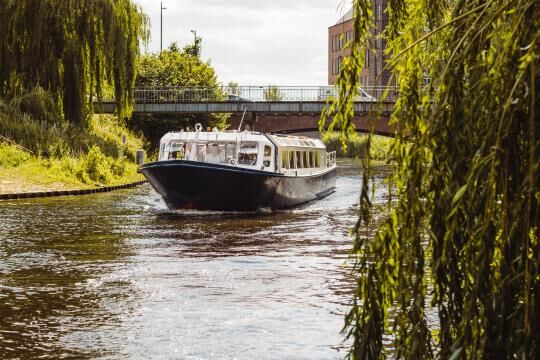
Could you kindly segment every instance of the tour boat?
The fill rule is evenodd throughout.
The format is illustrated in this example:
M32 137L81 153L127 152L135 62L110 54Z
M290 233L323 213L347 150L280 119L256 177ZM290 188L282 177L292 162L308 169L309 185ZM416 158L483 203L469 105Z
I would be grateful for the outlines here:
M153 187L164 199L170 209L188 209L230 211L251 211L261 208L280 209L293 207L331 194L335 190L336 172L336 152L327 153L325 145L321 140L306 137L275 134L267 134L251 131L219 131L215 129L203 130L198 123L193 131L170 132L161 137L158 161L142 165L139 170L147 179Z

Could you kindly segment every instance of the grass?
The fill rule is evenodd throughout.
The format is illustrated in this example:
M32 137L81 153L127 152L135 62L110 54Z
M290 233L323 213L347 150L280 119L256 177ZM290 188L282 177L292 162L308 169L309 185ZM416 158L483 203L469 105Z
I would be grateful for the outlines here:
M115 185L133 182L143 179L141 175L136 173L136 165L132 163L127 164L127 168L123 175L109 178L104 182L92 180L89 176L82 171L84 160L76 158L68 158L48 160L36 158L30 158L29 160L15 167L0 166L0 193L12 193L42 191L67 190L74 189L86 189L106 185ZM0 149L1 152L6 149Z
M129 130L113 115L94 115L89 119L87 128L83 129L68 124L60 120L53 122L40 114L22 112L10 105L0 104L0 139L0 193L10 193L57 190L82 189L127 183L142 180L143 176L136 172L135 155L137 150L145 147L143 139Z

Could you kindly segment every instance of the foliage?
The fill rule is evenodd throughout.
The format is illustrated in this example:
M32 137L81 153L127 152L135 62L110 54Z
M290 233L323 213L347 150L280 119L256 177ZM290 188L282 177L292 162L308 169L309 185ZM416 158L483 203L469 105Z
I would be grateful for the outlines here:
M95 182L102 183L108 183L112 181L115 176L121 177L124 172L124 168L121 163L111 157L105 155L101 152L100 148L94 145L81 159L79 166L75 171L78 177L82 182L87 183Z
M141 180L142 176L136 172L138 166L131 162L118 160L106 155L96 145L90 149L89 153L78 156L65 156L61 158L46 158L30 155L13 145L0 142L0 180L0 193L9 193L58 190L91 188L96 186L125 184L131 182Z
M61 127L41 121L35 121L26 113L19 119L17 114L6 114L5 110L0 109L0 134L6 134L4 126L8 125L9 142L0 136L0 178L17 178L17 188L32 191L45 188L81 188L98 185L124 183L140 179L136 172L137 166L133 163L136 151L144 146L142 140L125 128L118 119L111 115L94 115L90 121L89 128L84 130L66 123ZM31 154L13 143L23 144L25 148L31 148ZM122 145L122 136L126 136L126 144ZM119 155L121 148L124 155L120 160Z
M178 44L174 43L160 53L142 55L138 63L138 70L135 85L140 88L191 87L201 86L218 88L218 83L214 68L207 62L203 61L200 57L189 54L184 51L179 51Z
M30 155L26 152L21 149L9 144L0 142L0 167L16 167L30 159Z
M179 50L178 44L174 43L165 50L158 54L147 54L141 57L138 67L138 73L136 83L137 87L150 89L154 88L159 89L171 87L204 87L204 91L181 89L172 89L169 91L178 91L178 95L195 100L202 99L206 96L217 97L224 96L218 83L214 68L209 63L204 61L198 56ZM189 127L194 128L195 123L200 123L205 126L224 128L228 117L224 114L177 114L173 115L167 114L134 114L130 127L144 133L154 147L158 144L161 137L164 133Z
M278 87L273 85L270 85L263 90L263 96L266 101L280 101L284 98L283 97Z
M61 111L58 105L55 101L53 95L49 92L38 86L32 90L26 92L20 96L12 99L9 104L14 113L20 116L26 115L37 121L44 122L51 125L62 122Z
M89 151L93 145L98 145L107 156L117 157L123 147L121 139L122 135L126 135L127 142L122 151L128 160L134 161L136 150L141 148L145 145L138 137L125 127L117 117L110 115L95 115L91 117L87 128L81 128L64 121L58 120L58 109L50 99L50 94L40 89L36 89L35 91L13 99L8 105L0 106L0 135L9 139L29 150L35 155L58 158L65 156L78 156Z
M22 95L38 86L49 92L57 106L63 110L63 114L72 124L85 125L91 112L94 96L101 97L105 87L113 86L119 115L122 119L129 114L132 100L132 91L135 79L135 66L139 50L139 41L148 39L148 20L139 7L130 0L95 0L91 1L67 0L63 1L47 0L38 1L30 0L0 0L0 80L0 96L10 98Z
M192 44L185 45L183 49L184 53L185 53L194 57L199 58L200 58L202 49L202 39L199 35L198 37L197 34L195 30L190 31L192 32L194 36L194 40Z
M239 95L239 86L237 82L231 81L230 81L227 86L228 88L228 94L233 95Z
M536 358L540 345L540 251L539 247L540 169L540 118L537 113L539 104L540 66L540 9L536 0L477 1L414 0L410 1L390 0L388 4L389 25L385 34L392 60L391 67L398 79L399 95L391 120L396 130L393 152L398 168L396 176L397 200L374 235L367 231L372 222L368 184L369 160L365 164L359 220L355 228L354 271L358 284L344 330L353 340L350 357L357 359L377 359L389 354L383 347L383 339L392 341L395 358L421 359ZM344 60L339 82L340 96L328 107L324 116L334 116L331 126L341 127L343 140L354 130L352 123L351 89L356 89L363 59L361 55L373 22L370 2L353 0L355 37L352 45L352 56ZM422 79L427 72L433 81L426 87L422 85Z
M326 145L328 151L336 151L338 157L350 157L365 158L367 155L368 135L358 135L350 137L346 140L346 147L341 146L340 134L336 132L337 133L327 133L323 138L323 140ZM386 161L390 160L390 152L392 139L384 136L373 135L371 139L370 148L370 159L381 161Z

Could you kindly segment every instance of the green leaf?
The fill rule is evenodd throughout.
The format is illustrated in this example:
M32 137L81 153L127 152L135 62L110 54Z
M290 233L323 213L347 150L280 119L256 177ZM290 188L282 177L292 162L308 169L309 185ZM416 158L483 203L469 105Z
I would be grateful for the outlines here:
M465 193L467 189L467 184L465 184L457 191L452 200L452 206L456 205L457 201L458 203Z

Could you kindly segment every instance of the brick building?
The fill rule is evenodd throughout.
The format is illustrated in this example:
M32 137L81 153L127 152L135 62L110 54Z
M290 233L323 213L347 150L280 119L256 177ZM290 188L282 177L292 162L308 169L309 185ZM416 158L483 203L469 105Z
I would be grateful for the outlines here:
M387 85L391 75L389 71L383 71L386 60L384 53L385 41L379 37L388 23L388 15L384 12L388 0L375 0L373 3L373 13L375 17L375 25L371 43L365 51L365 60L364 67L360 75L360 84L363 86L372 86ZM336 24L328 28L328 84L332 85L336 83L343 58L350 55L350 49L344 49L345 44L354 37L353 26L353 9L351 8Z

